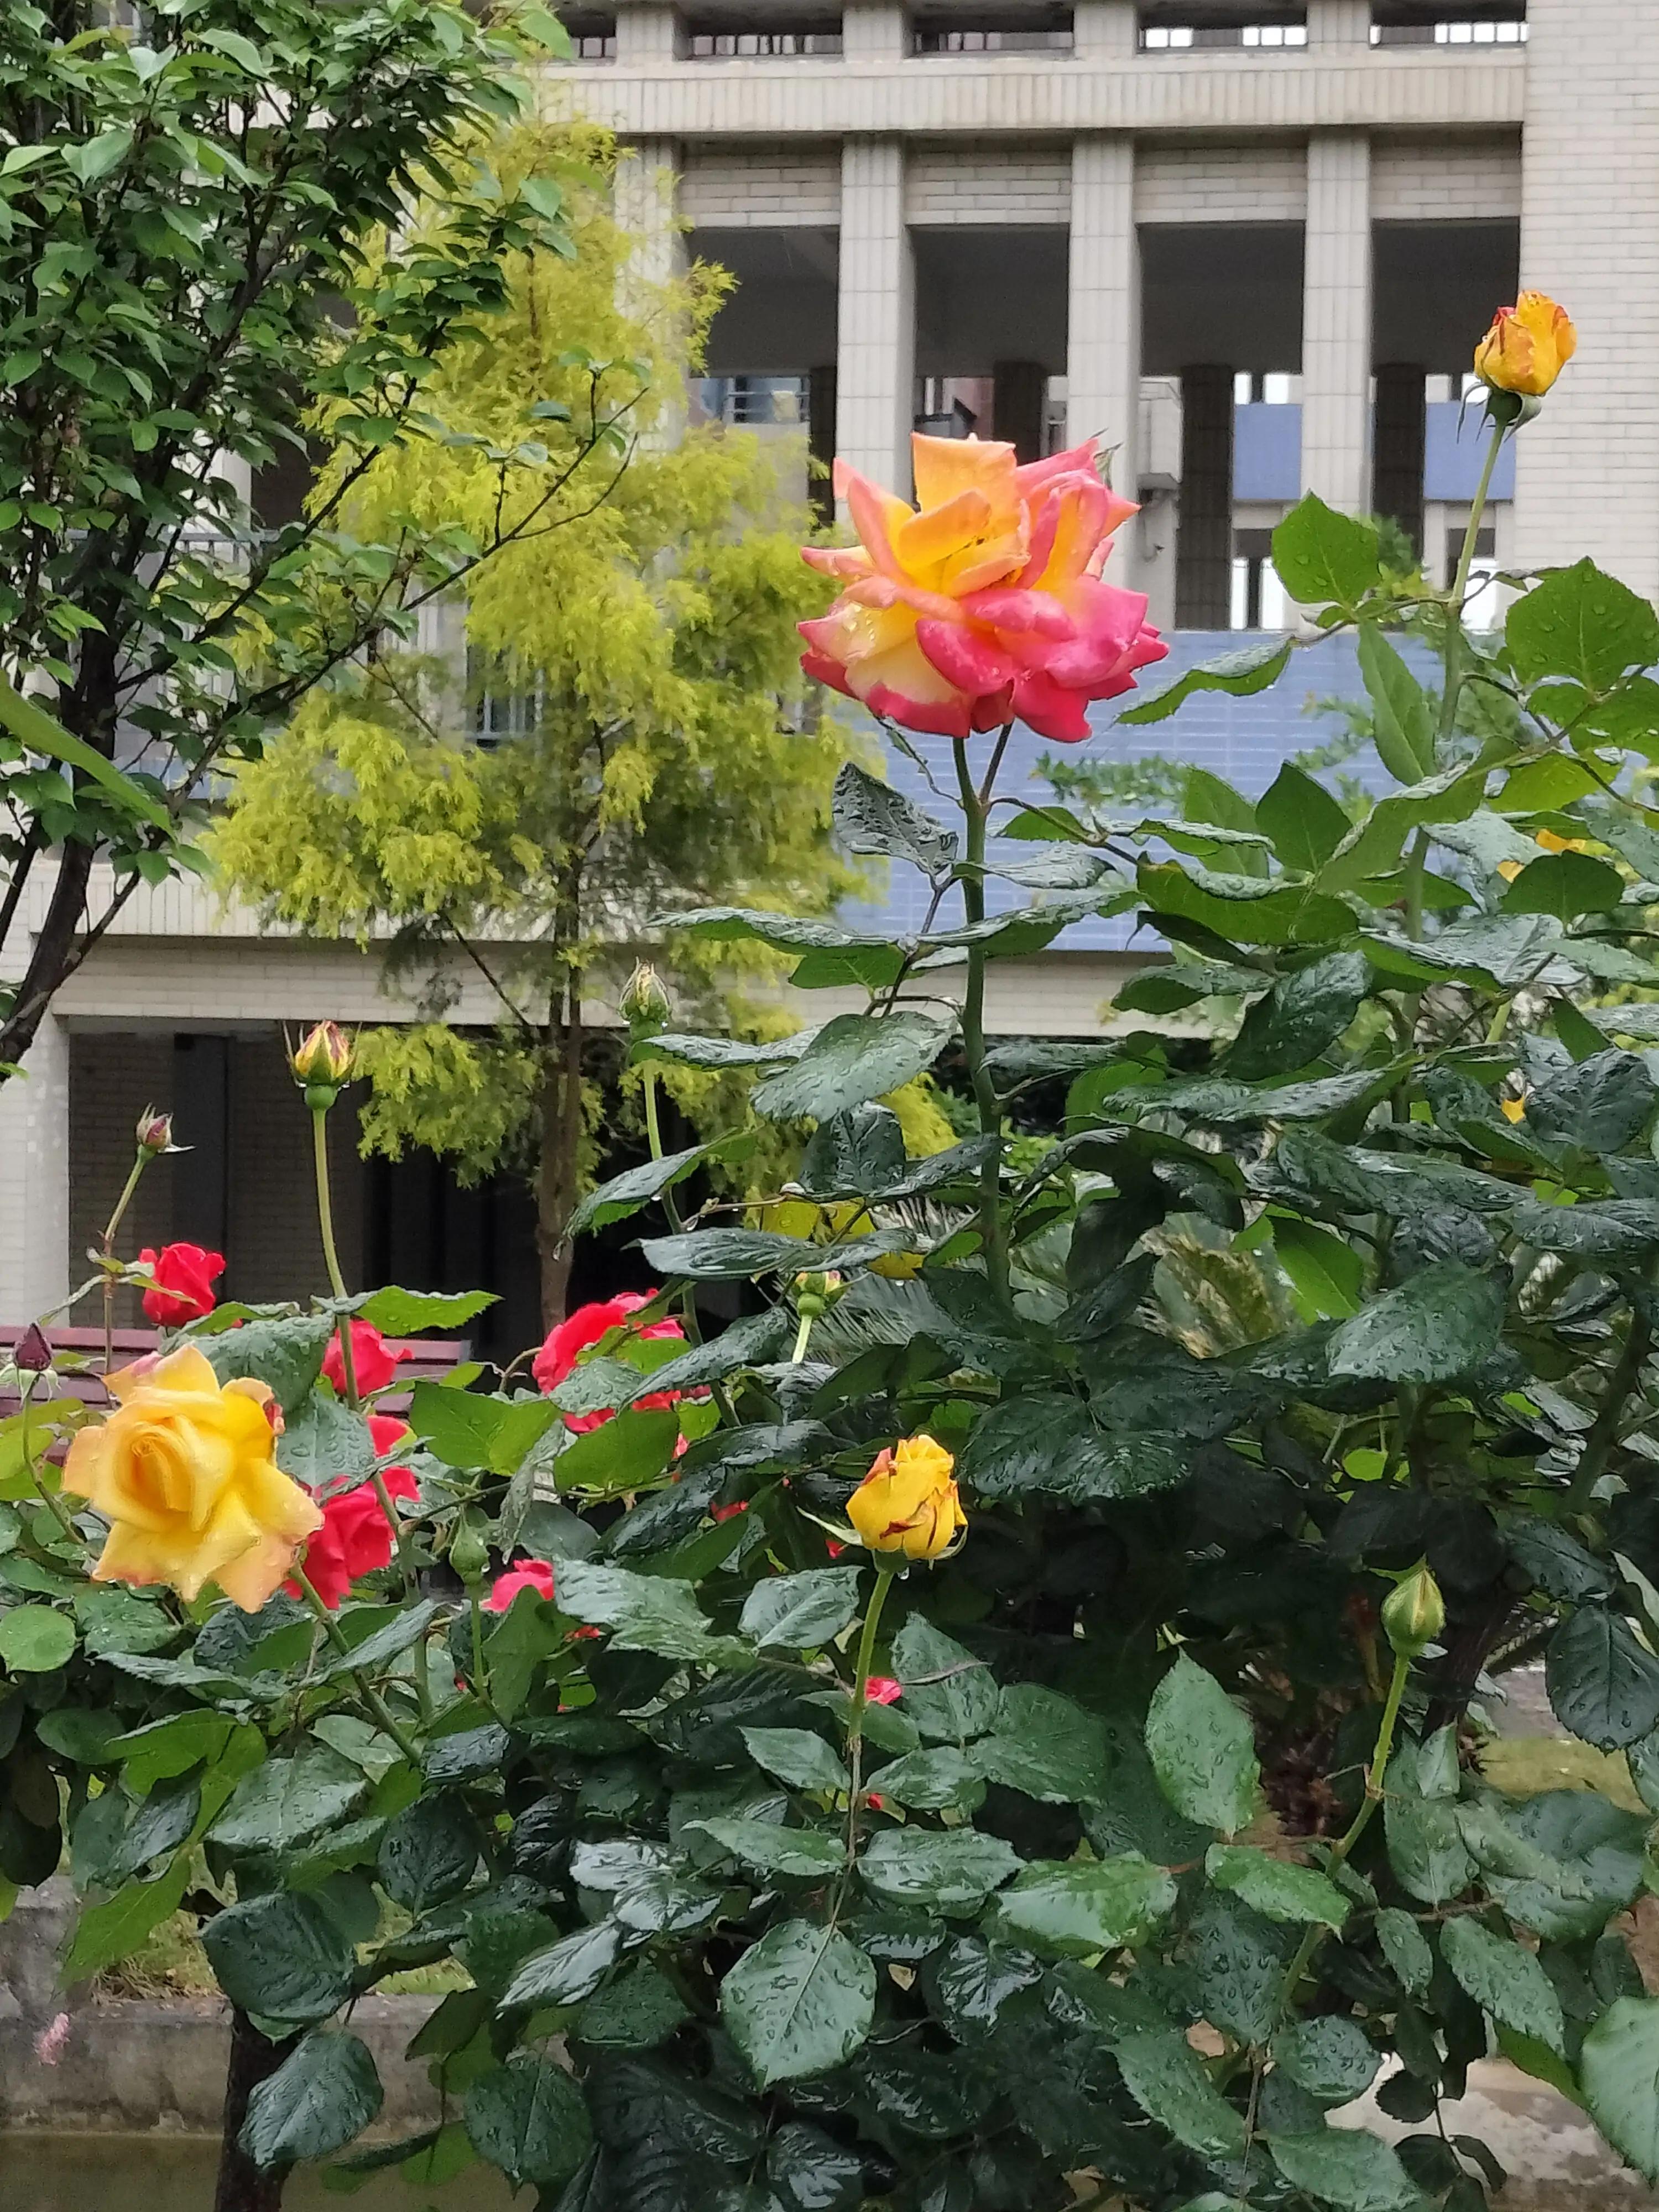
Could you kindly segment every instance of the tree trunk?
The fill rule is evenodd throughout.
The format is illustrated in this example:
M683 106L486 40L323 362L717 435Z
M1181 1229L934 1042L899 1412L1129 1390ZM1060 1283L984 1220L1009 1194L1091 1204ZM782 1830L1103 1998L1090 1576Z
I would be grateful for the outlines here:
M580 971L574 971L567 986L564 1022L558 1028L545 1072L542 1093L540 1146L537 1193L537 1228L543 1328L550 1330L565 1317L571 1259L568 1227L577 1200L578 1155L582 1127L581 1089L583 1045Z
M293 2038L274 2044L260 2034L240 2008L233 2008L231 2043L228 2067L221 2155L212 2212L280 2212L286 2173L263 2174L242 2152L237 2141L253 2089L276 2070L293 2047Z

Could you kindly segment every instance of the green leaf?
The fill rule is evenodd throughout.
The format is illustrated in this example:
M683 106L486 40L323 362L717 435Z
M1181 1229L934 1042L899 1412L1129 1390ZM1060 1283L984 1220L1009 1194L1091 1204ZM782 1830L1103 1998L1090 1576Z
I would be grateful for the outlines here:
M1328 890L1347 889L1388 872L1399 864L1407 840L1413 831L1426 825L1459 824L1474 814L1481 804L1487 778L1485 769L1458 764L1435 775L1408 781L1405 788L1385 795L1348 834L1322 868L1318 880Z
M313 1392L286 1422L276 1446L276 1462L281 1470L314 1492L330 1495L346 1490L370 1476L379 1457L367 1418L321 1392Z
M190 1340L204 1353L221 1382L247 1376L267 1383L285 1416L295 1416L306 1403L318 1379L329 1344L337 1331L333 1317L310 1316L244 1322L243 1326L216 1334L192 1335Z
M1175 714L1188 697L1200 691L1220 691L1237 697L1255 696L1272 686L1288 665L1294 642L1288 637L1279 642L1262 643L1232 652L1193 667L1162 691L1119 714L1120 724L1143 725L1164 720Z
M1608 2142L1650 2182L1659 2183L1659 1999L1624 1996L1616 2000L1586 2033L1580 2055L1579 2076L1586 2107Z
M574 2039L598 2050L647 2050L661 2044L691 2016L672 1982L656 1966L642 1960L586 2000L570 2032Z
M845 1767L823 1738L808 1729L744 1727L740 1731L744 1743L755 1762L791 1787L813 1791L844 1792L851 1788L850 1778Z
M840 1270L908 1247L908 1235L884 1231L844 1245L819 1245L808 1240L764 1231L733 1229L710 1229L643 1241L642 1248L647 1264L659 1275L682 1277L692 1280L739 1281L772 1272L792 1275L801 1271ZM647 1386L653 1391L663 1387L653 1376Z
M827 1022L798 1061L757 1084L750 1100L757 1113L783 1120L809 1117L820 1121L896 1090L930 1066L949 1040L955 1023L912 1007L901 1007L883 1017L847 1013Z
M278 1892L241 1901L215 1915L204 1928L202 1941L220 1986L236 2006L285 2027L311 2026L337 2009L351 1993L356 1959L352 1947L320 1905L310 1897Z
M967 1828L941 1831L908 1828L881 1832L870 1839L858 1869L867 1888L884 1903L902 1906L914 1905L949 1916L976 1911L990 1893L1019 1870L1021 1861L1005 1839Z
M1339 2015L1299 2021L1275 2034L1272 2045L1273 2059L1300 2087L1324 2105L1340 2106L1364 2094L1378 2071L1382 2057L1356 2021Z
M1304 1321L1348 1319L1358 1311L1364 1285L1364 1266L1358 1251L1335 1233L1296 1218L1276 1217L1272 1221L1273 1250L1291 1283Z
M786 1309L770 1308L732 1322L720 1335L682 1352L638 1382L635 1395L664 1391L689 1391L721 1380L744 1367L764 1363L781 1355L787 1346L792 1322Z
M326 1828L343 1820L368 1790L368 1778L362 1771L322 1742L307 1745L293 1756L270 1758L242 1778L208 1832L210 1839L226 1848L272 1853L293 1850Z
M1425 1267L1366 1304L1334 1334L1329 1345L1329 1364L1332 1374L1418 1383L1449 1382L1477 1371L1497 1349L1501 1340L1505 1309L1504 1283L1493 1275L1480 1274L1455 1261L1440 1261Z
M538 1397L507 1401L422 1379L413 1387L408 1419L416 1435L447 1465L462 1469L483 1469L501 1475L514 1473L537 1442L559 1418L558 1410L550 1401Z
M1307 607L1333 603L1351 608L1381 580L1379 540L1374 526L1333 510L1315 495L1309 495L1277 526L1273 535L1273 559L1277 574L1292 598Z
M1244 2118L1216 2089L1202 2061L1176 2029L1133 2032L1119 2039L1115 2053L1125 2086L1138 2106L1181 2144L1211 2161L1242 2158L1247 2142Z
M970 1809L983 1800L984 1779L974 1758L952 1746L939 1746L906 1753L881 1767L873 1781L884 1802L908 1808L938 1810L949 1807Z
M1321 783L1293 763L1286 762L1255 808L1255 823L1271 841L1277 858L1285 868L1310 874L1316 874L1353 826L1345 808Z
M1100 1720L1061 1694L1036 1683L1012 1684L1001 1692L994 1731L973 1746L972 1765L986 1778L1042 1802L1069 1804L1099 1799L1108 1793L1109 1758L1105 1728Z
M1643 1884L1643 1850L1650 1822L1645 1814L1628 1813L1595 1792L1559 1790L1510 1803L1504 1823L1526 1844L1562 1865L1570 1881L1488 1875L1488 1887L1512 1920L1544 1938L1565 1941L1600 1934L1609 1920L1631 1905Z
M0 1663L14 1674L46 1674L64 1667L75 1650L77 1633L72 1618L45 1606L23 1605L0 1613Z
M995 2026L1000 2011L1009 1998L1043 1980L1043 1970L1039 1961L1025 1951L964 1936L933 1949L922 1966L921 1980L929 2007L957 2042L977 2041Z
M892 1662L904 1689L902 1711L925 1739L961 1746L988 1731L995 1723L1001 1693L987 1665L918 1613L910 1614L892 1644Z
M574 1620L610 1630L614 1649L651 1651L666 1658L696 1661L720 1656L724 1649L711 1636L690 1583L667 1577L642 1575L589 1561L569 1559L561 1563L558 1583L559 1608Z
M932 877L947 870L956 858L959 841L956 832L942 825L897 791L849 760L837 772L832 802L835 830L848 852L903 858Z
M854 1619L860 1607L860 1568L833 1568L769 1578L756 1584L746 1597L738 1622L740 1632L752 1639L760 1650L814 1650L833 1638Z
M1601 1154L1622 1150L1644 1129L1652 1115L1659 1093L1643 1060L1634 1054L1611 1048L1564 1069L1534 1085L1526 1103L1526 1126L1535 1134Z
M1342 902L1311 887L1143 859L1136 871L1140 896L1154 915L1195 925L1230 944L1276 945L1339 940L1352 933L1355 916Z
M1278 1923L1320 1924L1340 1931L1349 1914L1349 1902L1330 1881L1313 1869L1249 1846L1216 1844L1210 1847L1204 1862L1206 1876L1216 1888L1237 1894L1254 1910Z
M1255 1814L1260 1772L1250 1723L1214 1679L1182 1652L1152 1693L1146 1729L1146 1746L1164 1795L1178 1813L1197 1825L1232 1835L1247 1826Z
M620 1930L608 1919L582 1928L526 1958L517 1969L501 1999L499 2009L503 2010L565 2007L588 1997L617 1959L621 1947Z
M386 1828L377 1853L376 1869L380 1881L393 1901L417 1915L466 1889L477 1868L483 1843L477 1825L462 1799L445 1793L418 1799L401 1811Z
M1172 1457L1152 1440L1115 1441L1103 1431L1081 1398L1027 1391L1005 1399L983 1413L971 1432L960 1460L959 1478L981 1500L1016 1496L1041 1489L1079 1503L1099 1498L1131 1498L1171 1486L1185 1479L1190 1469L1185 1455Z
M1505 641L1516 676L1527 684L1547 677L1570 678L1595 693L1607 692L1629 669L1649 666L1659 659L1659 617L1646 600L1584 558L1573 566L1552 572L1510 607L1505 622Z
M357 1309L358 1315L388 1337L399 1340L428 1331L452 1331L463 1328L496 1301L495 1294L485 1292L437 1293L411 1291L395 1285L374 1291Z
M726 1972L720 1990L720 2019L763 2091L780 2081L828 2072L848 2061L867 2038L874 2016L876 1972L873 1961L838 1930L793 1919L774 1927Z
M306 2035L274 2073L257 2084L249 2095L246 2118L237 2139L242 2150L261 2172L270 2172L300 2160L324 2158L343 2148L377 2117L385 2096L373 2056L356 2035L341 2032L314 2032Z
M1280 977L1246 1015L1238 1036L1218 1064L1218 1073L1242 1083L1293 1073L1324 1054L1352 1024L1370 988L1370 969L1362 953L1328 955Z
M139 1949L155 1930L177 1910L191 1876L191 1853L182 1850L161 1878L149 1882L129 1881L104 1904L82 1907L63 1965L60 1979L67 1989L86 1980Z
M568 2180L581 2166L592 2146L592 2129L583 2094L569 2073L553 2061L521 2051L479 2076L467 2091L463 2115L467 2136L477 2154L505 2173L515 2189L526 2183L549 2188Z
M819 1830L782 1826L763 1820L738 1817L717 1817L690 1824L708 1833L726 1853L759 1871L797 1879L823 1880L842 1871L845 1858L844 1839Z
M574 1235L598 1231L634 1214L696 1172L715 1148L708 1145L697 1145L656 1159L650 1159L605 1182L580 1203L570 1220L569 1232Z
M166 806L79 737L75 736L33 701L20 693L0 675L0 726L32 752L58 760L92 779L127 813L166 831L173 826Z
M1374 743L1385 767L1399 783L1410 787L1435 771L1435 731L1429 702L1420 685L1396 650L1373 623L1362 623L1358 628L1358 656L1360 673L1374 709Z
M329 1656L320 1669L324 1679L335 1679L350 1673L372 1674L422 1641L441 1609L436 1600L423 1600L412 1606L362 1608L360 1614L384 1614L383 1624L355 1643L347 1652Z
M1423 1794L1416 1788L1416 1747L1401 1746L1389 1769L1389 1789L1383 1807L1388 1856L1394 1873L1408 1894L1430 1905L1443 1905L1462 1893L1474 1876L1477 1868L1462 1838L1453 1802Z
M1659 1728L1659 1661L1637 1638L1627 1621L1602 1605L1585 1605L1555 1630L1547 1650L1547 1685L1552 1710L1569 1731L1601 1751L1612 1751L1632 1746Z
M1176 1883L1164 1868L1131 1852L1102 1860L1031 1863L996 1900L996 1932L1044 1954L1082 1957L1142 1942L1173 1911L1176 1899Z
M1477 1921L1462 1917L1449 1920L1441 1930L1441 1951L1448 1967L1464 1991L1497 2021L1522 2035L1541 2042L1559 2055L1565 2055L1565 2030L1560 1999L1536 1955L1512 1940L1495 1934Z
M1569 921L1586 913L1614 911L1620 906L1625 889L1625 879L1611 863L1588 854L1568 851L1544 854L1528 863L1509 884L1499 903L1503 911L1547 913Z
M582 1492L592 1498L613 1498L652 1486L669 1466L681 1437L679 1417L673 1407L631 1407L567 1443L554 1465L554 1477L561 1492Z
M1273 2137L1268 2144L1274 2163L1291 2186L1344 2212L1420 2212L1424 2199L1395 2151L1376 2136L1360 2130L1331 2129L1322 2133Z
M1398 1907L1385 1907L1376 1914L1376 1929L1382 1949L1400 1983L1408 1994L1420 1996L1427 1990L1433 1972L1434 1960L1428 1942L1413 1917Z
M1537 1249L1614 1259L1642 1258L1659 1244L1659 1205L1639 1200L1590 1200L1571 1206L1554 1206L1523 1199L1515 1206L1510 1215L1517 1236Z

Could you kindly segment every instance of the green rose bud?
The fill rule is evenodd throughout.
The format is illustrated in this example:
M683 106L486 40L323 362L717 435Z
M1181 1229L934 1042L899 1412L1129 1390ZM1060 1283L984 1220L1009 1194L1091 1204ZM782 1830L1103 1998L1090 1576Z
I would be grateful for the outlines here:
M451 1540L448 1553L449 1565L470 1589L482 1579L489 1563L489 1548L481 1525L476 1517L469 1514L462 1516Z
M635 1039L655 1035L665 1028L673 1013L669 994L653 968L645 963L637 963L618 999L618 1010Z
M1392 1648L1402 1659L1415 1660L1427 1647L1438 1640L1445 1626L1445 1606L1438 1584L1425 1562L1402 1577L1382 1607L1382 1621Z

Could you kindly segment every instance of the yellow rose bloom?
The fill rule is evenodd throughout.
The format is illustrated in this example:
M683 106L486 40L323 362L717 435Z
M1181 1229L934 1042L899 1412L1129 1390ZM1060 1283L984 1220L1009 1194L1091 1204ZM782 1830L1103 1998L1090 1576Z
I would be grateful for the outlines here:
M1524 1101L1517 1098L1504 1098L1498 1101L1502 1113L1512 1124L1519 1124L1525 1117Z
M118 1409L108 1419L76 1435L64 1469L64 1488L85 1498L112 1526L92 1578L143 1585L166 1583L191 1601L210 1580L246 1612L258 1611L289 1573L301 1543L322 1526L324 1516L305 1490L276 1466L269 1386L247 1377L222 1384L198 1346L188 1345L163 1357L140 1361L106 1377Z
M1475 350L1474 373L1490 389L1539 398L1548 392L1577 349L1577 330L1564 308L1544 294L1523 291L1513 307L1500 308L1488 332Z
M848 1516L861 1541L874 1552L899 1552L910 1560L935 1559L949 1549L967 1524L953 1474L954 1457L931 1437L921 1436L901 1441L895 1450L883 1449L848 1503Z

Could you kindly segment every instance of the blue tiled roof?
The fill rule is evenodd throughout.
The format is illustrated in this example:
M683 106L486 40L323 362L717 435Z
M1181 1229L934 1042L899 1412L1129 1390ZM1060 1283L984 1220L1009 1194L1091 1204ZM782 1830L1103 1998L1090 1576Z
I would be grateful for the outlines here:
M1142 728L1120 725L1119 714L1139 698L1163 690L1189 667L1262 641L1249 634L1187 631L1174 635L1168 659L1142 672L1142 690L1092 708L1093 750L1113 761L1158 754L1209 769L1253 798L1267 789L1285 758L1328 744L1345 732L1340 716L1321 709L1318 702L1362 696L1352 634L1324 638L1298 649L1276 685L1254 697L1237 698L1215 691L1196 693L1170 720ZM925 878L905 863L891 861L884 905L849 908L846 917L850 926L901 933L921 931L929 896ZM1053 795L1037 765L1042 757L1063 750L1021 726L1012 738L999 780L999 792L1041 802ZM1073 951L1122 950L1136 937L1132 915L1076 922L1055 941ZM888 747L887 780L924 807L954 820L951 807L941 805L921 770L901 750ZM913 740L942 792L955 792L954 741L922 736ZM1026 894L992 881L987 896L992 910L1024 902ZM970 760L982 774L992 739L971 740ZM1367 781L1376 764L1369 752L1348 764L1348 772ZM1003 851L1029 857L1038 848L1001 842ZM960 919L954 891L940 919Z

